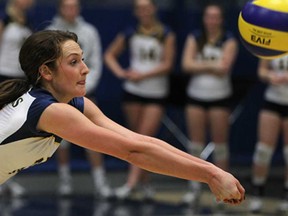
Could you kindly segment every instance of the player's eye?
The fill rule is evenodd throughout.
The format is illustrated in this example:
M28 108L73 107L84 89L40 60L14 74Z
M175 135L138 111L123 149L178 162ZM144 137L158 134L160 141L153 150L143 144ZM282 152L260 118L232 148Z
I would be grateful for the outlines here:
M72 65L73 65L77 64L77 60L73 60L69 63Z

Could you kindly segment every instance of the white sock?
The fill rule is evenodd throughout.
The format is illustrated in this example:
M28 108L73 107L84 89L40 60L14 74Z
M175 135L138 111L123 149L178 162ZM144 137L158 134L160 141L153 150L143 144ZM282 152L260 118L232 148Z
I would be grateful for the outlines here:
M92 174L95 186L98 188L100 188L104 186L105 185L106 185L105 179L106 180L105 176L105 172L103 168L104 167L96 167L98 168L94 168L92 171Z
M60 165L58 171L59 176L61 181L69 181L71 180L71 176L70 169L68 165Z

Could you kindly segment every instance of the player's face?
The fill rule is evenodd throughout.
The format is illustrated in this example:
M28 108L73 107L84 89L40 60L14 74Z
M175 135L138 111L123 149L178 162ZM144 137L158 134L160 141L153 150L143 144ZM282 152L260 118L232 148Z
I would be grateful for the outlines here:
M52 90L56 95L53 95L59 100L67 102L68 101L75 97L84 96L86 93L86 89L85 85L86 81L86 77L89 72L89 70L83 60L83 54L82 50L79 45L75 41L70 40L63 43L62 48L62 55L58 61L58 67L56 72L53 72L51 84Z
M216 6L208 6L205 11L204 13L203 20L204 25L207 31L214 31L219 30L222 26L223 19L222 14L222 12L220 8Z
M34 4L34 0L18 0L14 3L17 3L15 4L19 6L17 7L19 7L23 10L25 11L26 10L30 8Z
M61 5L59 9L61 16L68 22L75 22L75 20L79 14L80 12L80 8L79 1L77 0L63 0Z
M156 9L152 2L149 0L136 0L135 3L135 9L134 7L135 14L138 19L140 23L146 24L146 23L151 21L155 17Z

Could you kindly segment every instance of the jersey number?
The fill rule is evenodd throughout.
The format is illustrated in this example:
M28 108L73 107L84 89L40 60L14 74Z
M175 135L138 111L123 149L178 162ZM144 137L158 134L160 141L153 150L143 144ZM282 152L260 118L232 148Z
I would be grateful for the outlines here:
M141 48L140 51L140 57L142 61L149 61L156 60L156 50L154 49L149 49L149 50Z
M47 161L50 157L44 158L45 157L41 158L35 161L33 165L32 166L42 163ZM14 170L8 173L9 175L14 174L16 174L21 171L29 167L22 167L22 168Z

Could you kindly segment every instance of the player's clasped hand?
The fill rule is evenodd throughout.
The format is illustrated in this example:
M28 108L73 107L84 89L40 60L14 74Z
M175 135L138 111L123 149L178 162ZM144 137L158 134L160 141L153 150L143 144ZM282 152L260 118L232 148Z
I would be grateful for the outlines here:
M232 175L231 174L219 169L219 171L215 174L213 178L212 177L208 183L210 190L211 190L215 196L218 202L222 202L233 205L238 205L242 203L245 199L245 190L238 180Z

